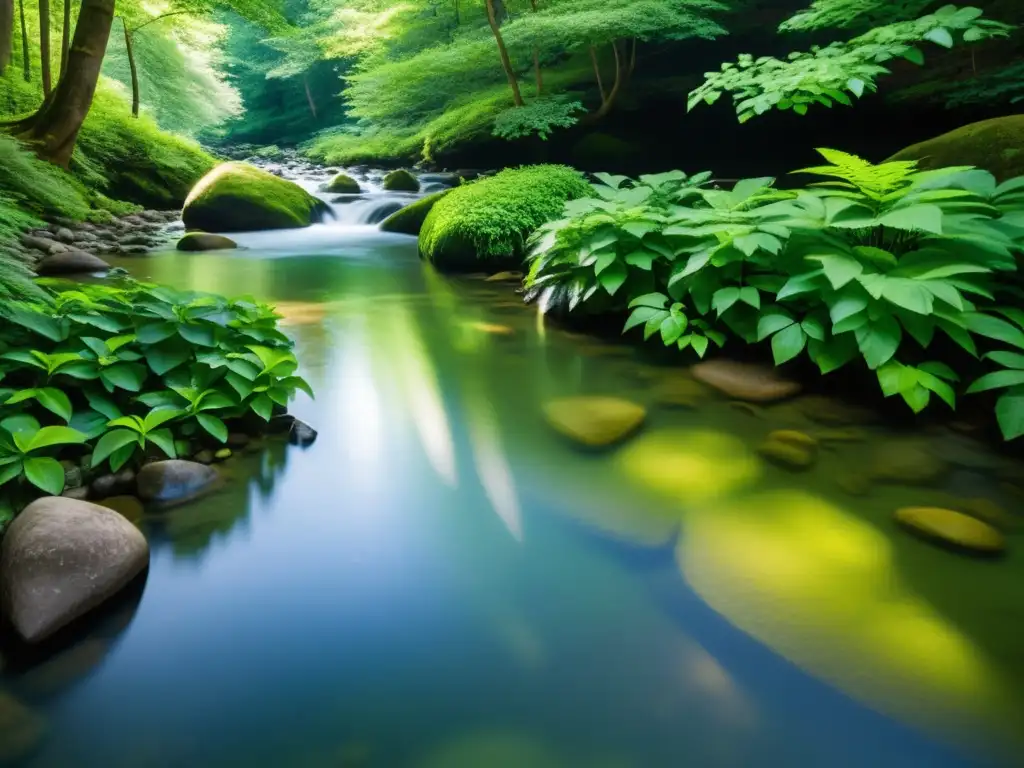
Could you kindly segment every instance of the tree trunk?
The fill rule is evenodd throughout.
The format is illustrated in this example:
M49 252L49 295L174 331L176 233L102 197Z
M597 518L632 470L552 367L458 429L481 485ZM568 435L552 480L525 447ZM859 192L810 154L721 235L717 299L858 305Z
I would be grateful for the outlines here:
M0 0L0 76L4 73L11 57L13 40L14 18L14 5L13 0Z
M124 17L120 17L124 33L126 52L130 70L132 93L132 114L134 118L138 118L140 107L140 88L137 67L134 54L133 41L133 32L130 30Z
M509 55L502 36L495 10L495 0L486 0L486 5L489 23L497 45L502 65L510 85L513 95L515 106L520 107L524 105L518 82L511 63Z
M308 80L308 76L304 75L303 78L303 83L305 94L312 116L316 120L317 118L317 113L316 104L312 95Z
M543 96L543 77L540 65L539 48L536 44L533 48L533 58L536 86L537 98ZM538 9L537 4L537 0L530 0L533 13L536 13Z
M602 103L603 104L607 99L607 92L604 86L599 64L596 50L594 46L590 46L589 49L592 65L596 80L599 87Z
M31 62L24 5L24 0L19 0L20 25L21 29L22 47L23 60L22 64L23 68L23 77L26 82L31 82Z
M591 118L590 122L598 121L608 115L614 106L620 93L623 83L623 69L622 60L619 49L618 41L613 41L612 46L615 64L615 79L611 90L606 97L603 97L601 107L589 116Z
M49 0L39 0L40 40L41 75L44 97L48 97L52 90L50 50L50 11Z
M39 156L63 167L68 167L80 128L90 109L97 84L114 17L114 0L83 0L69 53L67 76L61 79L51 98L47 100L35 115L22 123L22 138L34 144Z
M60 68L61 77L66 72L68 56L70 46L71 28L71 8L72 0L63 0L63 19L62 34L61 57L61 70Z

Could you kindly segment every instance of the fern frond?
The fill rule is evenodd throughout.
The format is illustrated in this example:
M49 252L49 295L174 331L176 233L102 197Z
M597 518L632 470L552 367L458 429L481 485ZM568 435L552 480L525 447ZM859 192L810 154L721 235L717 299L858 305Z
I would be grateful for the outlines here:
M916 161L895 161L878 164L871 163L855 155L837 150L822 148L816 149L830 165L817 166L796 170L791 173L803 173L840 179L874 199L880 199L886 195L910 185L917 168Z

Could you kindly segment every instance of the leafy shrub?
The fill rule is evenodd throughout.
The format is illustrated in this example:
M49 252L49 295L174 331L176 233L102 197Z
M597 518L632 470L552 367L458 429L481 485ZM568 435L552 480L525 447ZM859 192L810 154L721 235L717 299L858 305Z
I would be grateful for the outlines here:
M858 359L875 372L885 396L900 395L916 413L927 406L933 393L954 407L956 376L946 362L927 359L937 333L974 358L982 345L996 341L1024 351L1024 313L1015 307L1021 295L1016 260L1024 251L1024 177L998 184L990 173L966 166L919 172L913 162L870 163L838 151L820 150L829 164L803 171L828 180L795 192L775 189L771 178L746 179L729 191L706 187L707 173L690 179L678 172L638 180L604 175L592 198L567 203L564 218L541 227L535 236L527 284L549 304L553 296L564 295L570 307L612 299L611 309L632 309L624 330L643 326L645 339L658 334L664 344L705 354L711 343L722 347L731 336L752 343L770 340L776 365L806 353L825 375ZM1024 356L995 350L987 358L1006 369L975 383L969 392L1009 386L996 413L1007 439L1024 434Z
M502 171L494 176L458 187L436 203L424 222L419 241L421 255L443 269L475 269L485 265L490 268L520 261L525 254L527 237L538 227L558 215L566 201L590 194L590 188L580 173L566 166L540 165Z
M9 304L7 321L0 328L0 487L22 478L21 492L35 487L47 493L60 493L64 485L50 461L58 448L69 443L88 444L93 451L92 469L107 465L115 471L154 450L174 459L179 439L223 443L228 437L228 422L248 419L250 413L267 422L276 408L284 408L298 389L312 394L306 381L295 375L297 365L289 339L276 328L277 316L270 307L251 300L181 291L126 279L116 286L85 284L52 293L52 302L30 301Z

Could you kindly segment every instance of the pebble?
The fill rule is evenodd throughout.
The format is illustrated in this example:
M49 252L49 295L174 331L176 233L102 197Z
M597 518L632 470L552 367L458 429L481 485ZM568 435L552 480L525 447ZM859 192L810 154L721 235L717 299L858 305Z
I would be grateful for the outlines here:
M896 510L895 519L909 529L927 539L959 549L978 553L993 554L1001 552L1005 549L1005 539L999 531L990 525L960 512L936 507L907 507Z

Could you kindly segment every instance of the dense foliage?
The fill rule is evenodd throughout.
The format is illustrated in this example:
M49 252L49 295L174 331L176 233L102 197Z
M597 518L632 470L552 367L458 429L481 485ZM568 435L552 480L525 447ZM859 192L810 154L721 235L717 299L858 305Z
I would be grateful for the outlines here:
M306 382L294 374L297 366L290 340L276 328L278 317L269 306L247 298L230 300L214 295L179 291L126 279L117 285L82 285L60 291L51 285L44 300L11 302L6 306L8 318L0 329L0 486L4 486L7 514L40 491L57 495L64 489L65 473L56 457L66 455L67 445L92 455L90 468L116 471L149 455L167 456L190 455L197 446L226 442L230 424L242 424L253 415L264 423L300 389L311 393Z
M982 354L1001 369L976 381L967 391L1006 388L996 411L1007 439L1024 434L1024 357L997 345L1024 350L1024 313L1019 308L1021 286L1016 261L1024 252L1024 177L998 184L989 172L964 167L919 172L911 161L874 165L842 152L821 150L829 164L801 171L828 180L799 190L778 190L771 178L745 179L727 191L709 183L710 175L665 174L632 180L605 175L592 197L567 203L564 217L541 228L535 237L528 283L548 304L563 295L570 309L596 301L616 310L632 309L624 330L643 326L646 339L657 334L664 344L705 355L711 343L722 347L731 337L749 343L770 342L775 362L781 365L805 353L824 375L857 361L875 372L885 396L900 395L915 412L926 408L933 393L953 408L958 377L950 366L949 342L971 359Z

